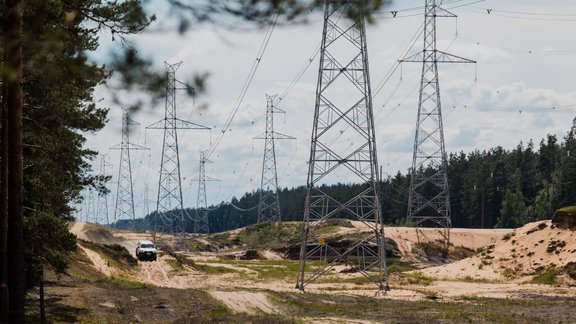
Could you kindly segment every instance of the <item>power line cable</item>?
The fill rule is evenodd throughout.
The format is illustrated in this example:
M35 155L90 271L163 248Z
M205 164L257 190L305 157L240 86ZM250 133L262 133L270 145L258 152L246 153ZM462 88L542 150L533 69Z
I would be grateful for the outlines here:
M553 13L531 12L513 11L482 7L469 7L470 10L481 11L488 15L498 17L526 20L553 21L558 21L569 22L576 21L576 14L565 14Z
M424 10L425 6L419 6L417 7L407 8L403 9L393 10L375 13L374 15L376 19L393 19L413 17L421 16L423 14L420 12L412 14L403 14L403 13L415 11L420 11ZM469 6L486 1L487 0L478 0L458 5L450 6L448 5L454 4L465 1L471 1L469 0L457 0L453 1L446 1L443 6L449 9L454 9ZM377 17L380 15L388 15L383 17Z
M230 130L230 126L240 107L243 101L252 82L266 50L267 49L272 35L279 17L279 13L276 13L275 16L267 30L264 38L261 44L255 60L252 65L249 73L247 78L244 83L241 91L237 99L233 109L231 113L225 123L220 133L215 140L213 144L209 149L206 155L207 158L210 158L213 153L216 149L220 143L225 133Z

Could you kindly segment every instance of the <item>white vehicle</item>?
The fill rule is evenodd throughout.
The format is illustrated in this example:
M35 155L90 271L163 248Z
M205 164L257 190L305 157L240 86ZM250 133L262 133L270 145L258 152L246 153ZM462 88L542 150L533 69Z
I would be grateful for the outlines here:
M153 242L149 240L140 240L138 243L135 253L138 260L142 261L143 260L156 261L157 259L157 251L155 247Z

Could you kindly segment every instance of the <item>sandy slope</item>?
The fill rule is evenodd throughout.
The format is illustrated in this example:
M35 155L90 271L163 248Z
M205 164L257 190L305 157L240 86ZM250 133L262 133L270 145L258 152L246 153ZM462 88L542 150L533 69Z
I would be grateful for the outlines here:
M456 247L463 247L474 250L484 247L499 240L506 234L513 231L510 229L469 229L455 228L450 230L450 243ZM428 242L442 240L442 234L440 230L431 228L422 228L418 229L405 227L385 227L385 233L386 237L393 239L398 245L403 255L407 256L411 255L413 245L419 241Z
M409 260L412 259L412 249L414 245L419 242L431 242L443 240L442 231L434 228L420 228L418 229L406 227L384 227L385 237L394 240L397 244L399 249L404 258ZM501 240L504 235L513 232L513 229L474 229L454 228L450 230L450 242L453 247L463 247L474 251ZM349 221L355 227L349 228L343 227L338 230L336 234L348 234L360 231L369 231L369 227L364 223L357 221Z
M236 312L251 313L256 313L261 312L271 314L280 313L278 307L271 303L266 294L262 292L232 291L210 291L211 295L221 301Z
M141 233L136 233L120 232L116 235L108 230L103 228L102 226L83 222L71 223L70 231L80 239L100 244L118 244L124 247L134 256L138 241L142 239L148 239L148 237L144 237Z
M553 265L561 267L570 262L576 262L576 237L573 230L553 227L550 221L541 221L528 224L514 231L506 237L486 246L483 252L466 259L445 265L421 270L426 275L432 276L437 278L452 279L469 277L475 279L498 280L509 280L513 279L526 280L525 276L529 275Z

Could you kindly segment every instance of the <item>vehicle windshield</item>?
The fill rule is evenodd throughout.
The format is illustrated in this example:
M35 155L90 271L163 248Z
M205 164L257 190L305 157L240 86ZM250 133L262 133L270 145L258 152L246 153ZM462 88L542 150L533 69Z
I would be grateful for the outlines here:
M141 248L154 248L154 245L152 244L143 244L142 243Z

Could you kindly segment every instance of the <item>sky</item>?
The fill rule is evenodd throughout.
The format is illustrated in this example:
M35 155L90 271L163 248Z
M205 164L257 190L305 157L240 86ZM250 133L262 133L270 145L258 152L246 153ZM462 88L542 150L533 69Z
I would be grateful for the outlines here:
M209 73L206 92L194 100L183 93L177 95L177 114L179 118L209 127L211 130L182 130L178 131L183 198L185 207L197 207L199 151L215 148L206 167L206 176L214 180L206 183L207 202L211 206L256 190L260 187L264 140L253 139L265 132L266 95L283 94L303 67L309 67L277 106L286 113L274 115L275 131L296 139L276 141L278 180L280 188L306 185L319 57L314 55L322 37L322 11L309 13L308 24L281 26L275 28L249 88L228 129L223 126L233 111L265 35L265 28L231 30L212 25L195 26L184 35L169 31L144 33L130 38L144 56L154 59L159 70L164 64L182 62L175 78L185 81L195 73ZM447 153L490 149L498 145L511 149L532 139L536 146L548 134L555 134L561 139L571 126L576 113L576 40L570 33L576 28L576 2L569 0L485 0L445 0L443 7L456 14L458 18L438 18L438 49L479 62L475 64L440 64L439 73L446 148ZM396 64L407 53L422 51L422 36L413 40L423 23L423 0L396 0L377 13L375 23L367 27L367 40L378 158L385 176L407 172L411 164L418 100L421 64L415 63ZM130 133L132 143L149 147L151 151L132 151L131 156L136 218L142 217L146 210L155 211L163 134L159 131L144 128L164 117L164 101L159 101L156 106L146 106L131 117L140 124ZM109 216L113 217L120 153L108 149L121 141L121 108L111 101L111 88L98 88L96 93L101 105L110 108L109 124L97 134L87 134L87 147L107 155L107 174L112 176L108 201ZM97 63L103 60L118 44L104 42L102 48L92 56ZM142 99L143 93L118 93L126 101ZM94 173L100 173L100 158L92 162ZM165 15L160 12L158 24L162 25ZM221 133L223 138L215 147L214 142ZM90 208L86 201L80 208L86 211ZM151 8L162 12L165 8ZM392 11L398 11L394 19Z

